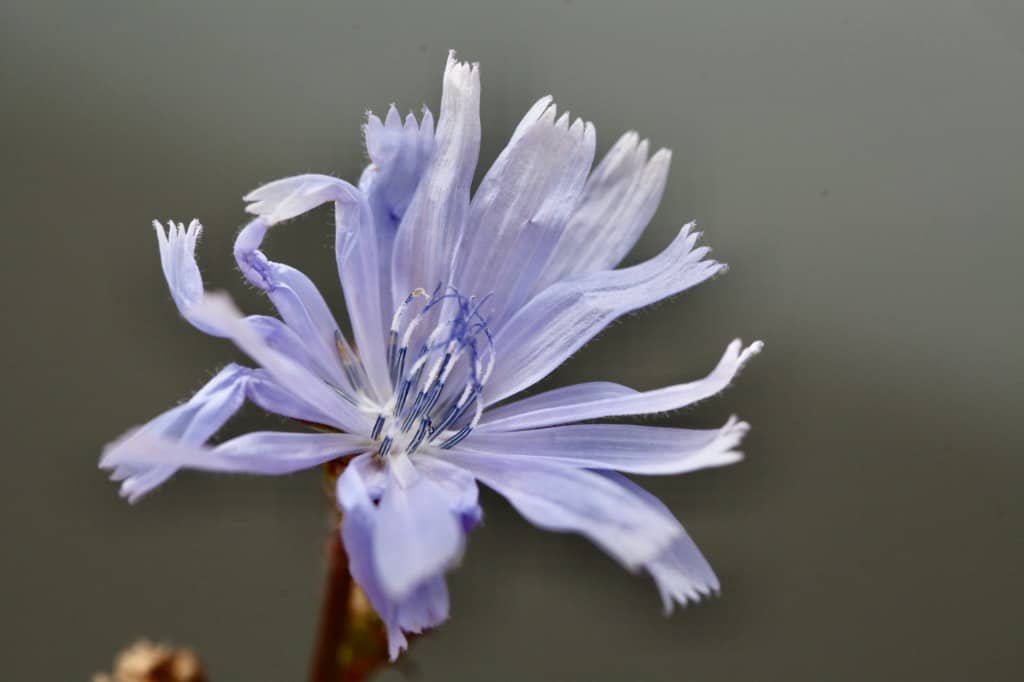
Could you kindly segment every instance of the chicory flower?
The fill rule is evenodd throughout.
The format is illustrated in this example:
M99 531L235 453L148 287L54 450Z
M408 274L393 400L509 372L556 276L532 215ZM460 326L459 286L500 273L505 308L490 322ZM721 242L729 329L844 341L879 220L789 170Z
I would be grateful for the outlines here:
M730 343L717 366L703 379L645 392L603 381L569 386L507 401L540 381L616 318L692 287L723 271L688 224L662 253L637 265L616 270L653 215L665 185L670 155L627 132L594 168L595 134L592 124L559 113L549 96L532 106L472 197L470 189L480 145L479 68L448 57L436 130L430 111L402 120L394 106L383 121L371 115L364 129L370 162L357 187L331 176L305 175L274 181L245 196L253 220L238 234L233 253L246 280L267 294L281 317L241 315L226 295L205 292L194 253L202 226L155 223L163 272L180 313L199 331L232 340L258 367L227 366L193 397L108 446L100 463L122 482L122 494L134 501L183 468L280 475L346 457L347 465L337 481L337 501L343 513L341 531L353 576L387 626L392 659L407 645L405 635L437 625L448 617L449 603L444 573L460 559L467 534L481 519L477 481L502 494L527 520L544 529L582 533L631 571L646 571L656 581L666 612L718 589L719 583L706 560L667 507L622 474L676 474L735 462L748 425L732 417L719 429L700 430L595 422L606 418L665 412L692 404L725 388L761 344ZM355 343L344 336L316 286L300 271L269 259L260 248L269 229L327 202L335 211L337 264ZM315 433L256 432L211 445L207 442L245 401L317 428Z

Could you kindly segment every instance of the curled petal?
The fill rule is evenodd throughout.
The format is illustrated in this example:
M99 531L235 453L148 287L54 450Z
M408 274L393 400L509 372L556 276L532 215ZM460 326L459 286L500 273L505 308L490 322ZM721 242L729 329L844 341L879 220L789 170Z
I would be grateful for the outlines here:
M270 226L296 217L330 201L354 200L359 192L348 183L333 177L317 174L306 174L281 179L268 183L245 195L244 199L248 204L245 210L249 213L263 218Z
M312 281L301 272L289 266L269 260L259 248L270 226L263 217L250 222L239 234L234 244L234 255L243 274L250 283L266 292L286 324L302 340L301 347L310 355L318 374L353 397L356 389L346 374L339 351L340 330L324 299Z
M245 196L251 203L246 210L261 216L241 233L236 244L236 255L246 277L275 297L275 288L267 276L276 276L278 288L283 289L274 300L279 307L283 304L297 325L309 329L320 350L337 365L340 345L344 355L342 363L350 362L347 342L340 341L341 335L327 307L311 282L300 273L284 266L268 268L262 254L256 250L270 224L299 215L329 201L334 201L336 225L336 258L357 347L373 394L381 401L390 389L384 349L387 320L383 312L385 302L379 283L382 259L391 255L378 253L378 240L371 210L362 192L346 182L328 176L309 174L279 180L264 186Z
M266 291L285 319L304 338L309 338L321 364L327 366L333 383L346 387L350 395L361 387L362 379L355 379L356 386L347 378L353 371L351 354L324 299L304 274L288 266L270 262L258 249L270 225L277 221L296 216L326 202L335 202L335 252L355 341L373 393L382 400L389 388L383 347L386 329L382 311L383 300L379 282L382 257L378 252L378 237L370 206L360 191L345 181L324 175L307 174L275 181L254 190L245 199L253 202L246 210L261 216L243 229L233 249L243 272L254 285Z
M159 221L152 221L157 235L161 266L172 297L180 313L188 322L201 331L213 336L224 336L218 329L209 326L193 318L190 312L191 306L201 301L204 295L204 287L195 254L196 245L202 231L202 224L193 219L186 230L184 224L168 221L167 231Z

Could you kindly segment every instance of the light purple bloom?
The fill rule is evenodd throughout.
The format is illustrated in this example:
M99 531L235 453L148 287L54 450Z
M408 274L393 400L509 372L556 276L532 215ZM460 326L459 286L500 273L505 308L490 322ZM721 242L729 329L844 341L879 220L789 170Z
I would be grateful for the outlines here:
M620 474L674 474L733 463L748 425L731 417L720 429L702 430L581 422L679 409L723 390L762 344L730 343L718 365L703 379L646 392L605 381L568 386L498 405L544 378L616 318L701 283L725 268L707 257L691 224L659 255L635 266L614 269L639 238L661 198L670 161L666 150L650 154L634 132L625 134L592 170L596 134L591 124L558 114L549 96L530 109L471 198L470 191L480 140L478 67L448 58L436 132L430 112L402 119L393 106L383 122L371 114L364 130L371 162L357 187L329 176L304 175L271 182L245 197L254 219L239 233L233 252L245 279L268 295L281 317L242 316L225 294L205 294L194 252L201 225L155 224L164 274L181 315L206 334L231 339L259 368L229 365L193 397L108 446L100 463L122 482L122 494L134 501L184 467L213 471L282 474L353 455L336 485L351 572L387 626L393 658L407 645L405 637L446 620L449 604L444 572L461 558L467 532L481 520L477 480L501 494L530 522L545 529L582 533L632 571L647 571L655 580L667 611L719 589L719 583L704 557L665 505ZM316 286L298 270L270 260L260 249L268 229L327 202L335 207L337 263L355 342L345 339ZM208 441L246 400L274 413L328 428L316 433L253 432L211 447Z

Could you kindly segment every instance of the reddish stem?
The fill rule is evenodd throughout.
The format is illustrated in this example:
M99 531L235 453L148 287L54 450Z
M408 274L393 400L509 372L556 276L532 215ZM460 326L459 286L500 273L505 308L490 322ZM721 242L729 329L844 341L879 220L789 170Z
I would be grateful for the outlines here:
M323 598L317 631L317 636L309 676L309 682L337 682L342 679L343 672L340 659L340 652L346 637L349 624L349 603L352 581L348 568L347 556L341 541L337 526L331 532L327 544L328 564Z

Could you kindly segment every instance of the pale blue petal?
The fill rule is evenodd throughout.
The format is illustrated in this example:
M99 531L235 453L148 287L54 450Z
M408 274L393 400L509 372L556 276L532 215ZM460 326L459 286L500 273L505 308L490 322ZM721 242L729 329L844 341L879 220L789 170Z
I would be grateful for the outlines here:
M377 250L380 255L378 283L383 303L382 310L391 310L393 302L391 292L391 258L398 227L410 203L432 153L434 138L434 123L430 111L424 107L421 123L418 124L412 112L406 117L404 125L396 107L392 104L384 122L371 113L364 128L367 150L371 163L365 170L360 180L359 187L367 197L374 217L377 237Z
M559 426L533 430L479 434L475 431L458 446L460 450L486 455L512 455L520 461L545 461L573 467L613 470L636 474L657 475L681 474L705 468L722 466L738 462L743 456L736 449L750 426L732 417L722 428L705 430L618 424L594 424Z
M455 61L454 53L449 56L444 75L442 99L432 155L411 202L400 224L394 246L392 266L394 310L416 288L432 290L440 283L448 284L453 253L463 232L468 211L470 188L479 151L480 137L479 102L480 91L479 70L477 66Z
M348 559L349 571L387 627L389 643L393 649L405 647L406 641L396 621L393 602L384 594L373 560L373 538L376 522L377 510L356 464L372 459L372 455L362 455L352 460L337 480L336 493L339 506L342 512L341 534Z
M677 536L668 547L645 565L646 570L654 579L662 599L665 615L672 614L675 602L682 606L719 591L720 587L719 581L710 565L693 541L668 508L659 499L624 476L612 473L603 474L643 499L653 508L659 509L665 518L679 526Z
M266 184L246 194L243 198L247 203L246 212L263 218L270 226L299 216L325 203L333 201L354 201L360 196L359 191L349 183L333 177L319 174L306 174L279 179Z
M436 575L424 581L407 597L397 604L396 622L402 631L418 634L447 620L449 616L449 596L445 578L441 575ZM401 649L391 645L389 640L389 651L392 661L396 658Z
M348 468L355 469L371 500L375 503L379 501L387 486L388 476L386 461L382 458L368 454L354 459L349 463Z
M356 433L367 433L370 427L369 417L300 363L275 350L247 324L226 294L208 294L201 303L191 306L192 314L204 323L214 328L223 330L242 350L263 367L279 386L292 394L302 396L303 400L316 408L320 413L332 415L345 431Z
M373 546L379 514L372 488L363 477L368 472L375 477L374 472L379 470L371 455L364 455L353 459L337 481L337 497L342 513L342 537L349 560L349 570L386 626L390 656L393 661L408 644L403 632L417 633L439 624L447 619L449 610L447 589L442 575L438 574L426 579L402 601L391 600L384 589L375 563Z
M622 385L610 382L587 382L557 388L488 409L484 413L476 430L482 432L518 430L575 421L571 419L554 422L544 422L544 416L553 412L557 414L568 408L600 401L637 395L637 391Z
M190 312L191 306L200 301L204 295L204 287L195 254L195 248L203 226L194 219L187 228L182 223L168 222L167 232L159 221L152 221L157 235L161 266L172 297L180 313L188 322L201 331L213 336L223 336L220 331L194 319Z
M251 315L244 318L246 325L262 339L267 346L306 368L310 372L318 376L323 381L333 385L347 395L352 395L349 391L335 385L330 372L325 370L318 358L313 355L311 348L315 343L307 343L297 334L295 330L280 319L267 315Z
M392 104L384 122L371 113L364 128L367 151L371 162L365 188L379 226L389 225L393 231L406 212L421 178L430 160L434 142L434 122L430 111L424 107L421 123L417 123L415 116L411 113L406 116L404 124L396 107Z
M386 330L390 322L390 314L383 311L379 283L381 260L385 255L379 254L376 231L369 205L361 192L347 182L324 175L309 174L275 181L248 194L245 199L252 202L245 210L264 217L270 224L299 215L329 201L333 201L335 206L336 231L335 250L340 275L357 348L370 384L369 389L378 400L383 400L389 391L385 349ZM316 330L321 345L336 356L341 352L347 354L347 343L340 342L340 332L326 323Z
M693 248L699 234L691 233L692 223L659 255L641 264L626 269L579 275L551 286L532 300L513 317L495 338L496 360L495 368L485 388L485 403L490 404L523 390L546 376L617 317L675 294L706 280L724 268L723 264L703 259L708 251L707 247Z
M411 201L431 157L434 143L434 122L430 109L423 108L422 120L418 125L413 113L407 115L403 124L396 108L392 104L384 122L371 113L364 128L367 150L371 162L360 181L360 188L368 198L381 236L382 254L390 254L397 228Z
M678 525L645 500L599 473L568 467L563 464L536 460L526 460L513 454L479 454L462 450L458 446L438 456L474 474L476 478L502 495L531 523L547 530L579 533L587 537L631 570L637 570L663 552L678 535Z
M106 468L121 467L169 466L217 472L280 475L314 467L337 458L364 451L373 444L365 436L339 433L256 432L243 435L213 447L198 445L160 435L144 429L130 433L107 448L101 461L101 466Z
M265 370L251 370L246 385L246 396L248 400L268 412L300 421L315 425L320 425L340 429L345 428L332 415L323 413L277 384Z
M232 364L224 368L188 401L165 412L139 428L135 432L154 434L195 444L205 442L238 411L245 399L245 385L249 375L247 368ZM112 478L122 481L120 494L133 503L164 482L177 471L177 466L166 464L153 464L144 466L123 464L116 466L108 462L105 454L100 463L101 467L114 469ZM117 441L105 447L105 453L111 453L116 447Z
M337 262L348 313L351 321L356 345L370 384L369 389L381 403L392 393L386 356L386 342L391 316L389 301L385 301L380 285L381 267L380 263L391 255L378 253L378 240L372 215L368 205L363 199L357 202L336 202L335 211L337 232L335 245Z
M256 218L239 233L234 245L234 255L242 273L251 284L266 292L284 321L300 341L300 345L313 361L318 374L350 396L355 395L355 390L345 373L338 345L339 327L318 289L306 275L289 266L269 260L259 248L270 226L264 218Z
M409 481L399 481L393 461L389 461L389 476L387 486L379 502L378 515L373 541L373 553L376 570L385 593L391 600L402 601L427 580L442 573L460 558L464 540L464 534L458 518L452 513L450 502L443 488L426 475L417 474Z
M593 126L578 119L570 126L568 112L556 119L556 108L546 97L528 113L511 140L482 180L472 199L469 218L453 271L453 283L462 292L487 298L480 311L493 331L500 329L505 320L535 292L537 281L581 196L594 155L595 137Z
M449 508L461 521L463 531L468 533L481 522L483 515L482 509L479 504L479 494L475 479L472 474L450 463L434 458L417 458L416 465L419 472L429 478L443 490L449 502Z
M665 188L671 157L669 150L661 149L648 160L648 143L632 132L623 136L611 149L588 178L583 198L573 214L538 284L547 285L577 273L602 271L616 267L634 246L655 213Z
M763 343L758 341L745 348L738 339L730 343L719 363L709 375L696 381L643 392L612 383L589 383L555 389L487 411L474 433L521 430L608 417L658 413L682 408L714 395L728 386L745 363L763 349Z
M224 368L188 401L158 416L135 430L135 434L153 436L194 446L204 443L220 429L238 410L247 397L268 411L309 421L323 423L325 418L309 406L282 389L263 374L232 363ZM117 463L123 442L107 445L101 466L114 469L114 480L122 480L121 494L133 502L168 479L179 467L174 463L159 461L148 462L121 460Z

